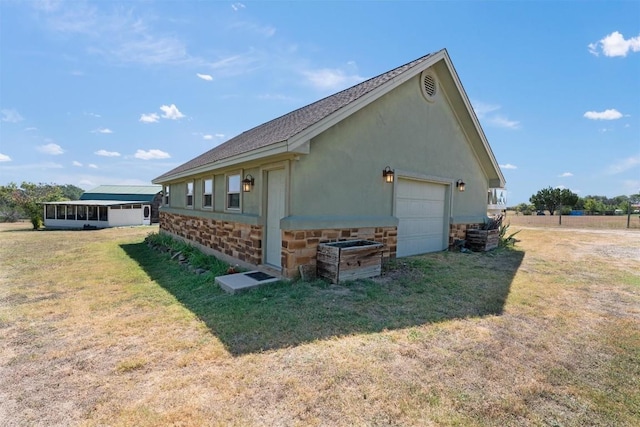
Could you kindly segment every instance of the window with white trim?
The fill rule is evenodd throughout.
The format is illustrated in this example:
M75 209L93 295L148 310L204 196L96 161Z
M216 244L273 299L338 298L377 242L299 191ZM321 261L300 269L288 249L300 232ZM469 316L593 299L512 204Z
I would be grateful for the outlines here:
M69 220L76 220L76 206L72 205L68 205L67 207L66 214L66 219Z
M202 201L202 207L204 208L211 209L213 206L213 178L205 178L203 181L203 186L202 190L203 194Z
M194 186L193 181L190 181L186 183L186 206L189 207L193 207L193 194Z
M46 205L46 219L56 219L56 206L54 205Z
M240 200L241 178L240 174L227 175L227 198L226 207L227 209L238 210L240 209Z
M56 208L56 215L57 219L66 219L66 206L64 205L57 205Z
M164 185L163 203L165 206L169 206L170 202L170 185L166 185L165 187Z

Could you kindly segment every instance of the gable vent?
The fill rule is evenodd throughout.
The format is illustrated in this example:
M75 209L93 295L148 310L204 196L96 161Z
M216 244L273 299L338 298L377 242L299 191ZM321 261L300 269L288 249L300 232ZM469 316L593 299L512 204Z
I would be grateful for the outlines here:
M422 74L421 82L421 86L422 92L424 96L427 100L432 102L437 92L437 83L435 77L430 73L425 73Z

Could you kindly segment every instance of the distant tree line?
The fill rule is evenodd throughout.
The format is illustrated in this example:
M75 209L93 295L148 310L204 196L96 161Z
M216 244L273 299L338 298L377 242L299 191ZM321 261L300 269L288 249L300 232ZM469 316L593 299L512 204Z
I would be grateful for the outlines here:
M60 185L54 184L23 182L20 186L12 182L7 185L0 186L0 222L13 222L23 219L30 219L34 229L40 228L43 223L43 208L42 203L47 202L73 200L79 200L84 190L73 185Z
M529 198L530 203L521 203L509 209L525 215L530 215L540 212L544 212L548 211L550 215L561 213L564 215L569 214L572 210L581 211L585 214L590 215L609 215L614 214L617 210L623 213L633 213L635 208L631 206L640 203L640 193L628 196L622 195L611 198L605 196L589 195L583 198L567 189L553 188L549 187L540 190Z

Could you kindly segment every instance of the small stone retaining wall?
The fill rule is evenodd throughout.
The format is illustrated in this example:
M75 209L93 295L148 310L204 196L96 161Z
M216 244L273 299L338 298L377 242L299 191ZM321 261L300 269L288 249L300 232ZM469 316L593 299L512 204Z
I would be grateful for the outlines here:
M258 265L262 263L262 241L263 231L261 226L254 226L235 222L214 220L206 218L195 217L165 212L160 211L160 229L208 247L229 256L251 264Z

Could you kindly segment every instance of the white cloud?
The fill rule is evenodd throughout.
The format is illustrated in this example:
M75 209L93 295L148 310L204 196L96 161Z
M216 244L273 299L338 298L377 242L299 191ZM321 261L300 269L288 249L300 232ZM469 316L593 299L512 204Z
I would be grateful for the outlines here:
M276 28L268 25L266 26L259 25L245 21L241 22L237 22L230 25L230 28L246 33L249 32L260 35L267 38L274 36L276 33Z
M164 105L161 106L160 109L164 114L161 116L166 119L177 120L185 117L185 115L179 111L175 104L171 104L170 106Z
M484 118L487 114L491 113L500 109L502 107L499 105L488 104L477 101L473 101L472 104L474 110L479 119Z
M0 112L2 116L0 120L4 122L15 123L19 122L25 119L14 109L2 109Z
M324 68L324 69L302 71L302 73L307 79L309 83L317 89L322 90L336 90L345 88L361 82L365 80L364 78L356 74L348 74L344 70Z
M13 160L7 155L0 153L0 162L8 162Z
M238 10L243 9L247 7L242 3L238 2L231 4L231 8L235 11L240 11Z
M108 134L112 134L113 132L111 129L107 128L99 128L92 131L90 132L95 133Z
M72 162L73 166L79 167L82 167L83 165L83 164L77 161L74 161Z
M94 154L101 156L108 157L118 157L122 155L118 152L112 152L102 149L97 151Z
M511 129L520 129L520 122L507 119L507 118L501 115L496 115L488 118L488 123L496 127Z
M159 121L159 115L155 113L152 113L148 114L141 114L139 121L145 123L155 123Z
M508 119L505 115L495 113L503 107L496 104L489 104L479 101L472 101L472 106L479 120L491 126L515 130L520 128L520 122L518 121Z
M156 149L151 149L147 151L142 150L138 149L134 155L135 158L146 160L155 159L164 159L172 157L167 153L163 151Z
M265 100L287 101L295 101L295 98L281 94L277 94L268 93L264 94L258 95L258 99Z
M623 159L616 163L611 165L607 169L607 174L618 174L637 167L640 167L640 156L634 156Z
M214 80L213 79L212 75L204 74L197 73L196 76L203 80L210 81Z
M52 143L50 143L45 145L39 146L37 148L40 152L51 155L59 155L64 153L64 150L58 144Z
M506 164L498 165L503 169L517 169L517 166L508 163Z
M615 120L619 119L623 117L622 113L621 113L615 109L608 109L601 112L592 111L588 111L584 113L583 117L593 120Z
M561 177L572 177L573 175L573 173L569 172L565 172L563 173L562 174L558 176Z
M184 42L177 37L167 34L162 34L149 26L145 17L137 15L132 8L114 8L112 13L105 13L94 6L77 2L60 2L58 7L42 9L44 21L52 31L59 33L75 34L77 40L86 42L90 53L100 55L111 61L123 63L135 63L151 65L156 64L183 64L187 63L200 64L206 61L189 55Z
M601 51L606 57L626 57L629 52L636 52L640 51L640 35L627 39L617 30L597 42L588 45L588 51L597 57Z
M25 131L34 131L38 129L35 127L28 127L23 130Z
M100 115L95 113L89 112L85 112L84 115L90 116L92 117L99 118L102 116Z
M214 138L213 135L208 134L204 134L206 135L203 135L203 139L208 140L212 140Z
M89 169L90 168L97 169L98 167L97 165L93 164L88 164Z

